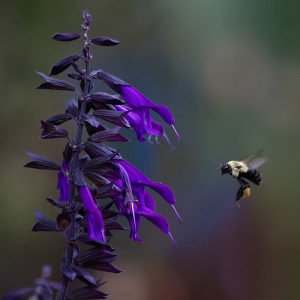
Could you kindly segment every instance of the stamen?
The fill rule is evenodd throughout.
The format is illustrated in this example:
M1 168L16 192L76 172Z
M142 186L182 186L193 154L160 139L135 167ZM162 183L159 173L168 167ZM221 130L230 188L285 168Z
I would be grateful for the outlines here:
M147 139L150 144L153 144L152 137L150 134Z
M178 246L176 241L171 232L169 230L168 234L172 242L174 247L177 247Z
M131 202L131 207L133 219L134 225L134 239L138 238L137 237L137 229L136 222L134 206L134 202Z
M135 214L134 205L135 200L134 200L133 196L132 189L129 177L128 178L128 174L126 170L123 166L119 164L118 166L119 166L121 173L125 182L126 186L129 196L129 202L132 212L133 219L134 223L134 237L136 240L137 236L137 230ZM127 196L127 193L126 194Z
M101 233L103 241L106 243L106 241L105 230L103 229L101 229Z
M174 125L171 125L172 129L173 129L178 140L178 142L181 138L181 137Z
M166 140L171 150L174 151L176 148L175 147L171 142L168 137L166 133L163 133L163 136Z
M173 205L171 205L171 206L175 213L179 221L182 222L183 220L179 213L178 212L175 206Z
M160 144L159 140L159 136L157 135L155 135L155 140L156 144Z

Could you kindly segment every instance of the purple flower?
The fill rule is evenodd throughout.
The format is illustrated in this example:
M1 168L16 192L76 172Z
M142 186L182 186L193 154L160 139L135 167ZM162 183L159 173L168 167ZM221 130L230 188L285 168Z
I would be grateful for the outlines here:
M159 136L163 136L167 138L162 125L156 121L151 118L150 110L146 108L135 109L131 109L130 107L123 105L115 105L116 109L120 111L128 112L124 117L129 123L131 127L136 133L137 137L139 141L145 141L147 136L151 137L152 136L158 137Z
M90 240L99 241L105 243L106 243L105 230L105 228L102 214L100 210L98 208L88 186L80 186L79 189L79 193L81 198L83 202L84 210L86 211L87 215L88 232Z
M97 74L98 78L102 80L110 87L122 96L128 105L121 108L121 106L115 107L119 110L130 111L125 117L135 131L139 140L141 141L145 141L147 135L152 136L156 136L160 135L164 136L169 143L167 136L164 132L163 127L160 123L152 119L151 114L151 110L155 112L169 125L171 125L176 135L179 140L179 135L174 125L175 124L175 120L170 110L164 105L159 104L155 104L142 93L139 90L113 75L102 71L99 71Z
M62 169L58 172L58 176L57 189L59 190L60 194L59 201L64 202L71 200L69 196L71 184L69 176L69 167L65 160L63 160L62 167Z
M143 173L128 162L120 159L116 161L116 162L120 169L122 178L118 179L110 178L116 186L122 189L125 182L126 195L116 196L115 201L116 205L121 213L128 219L131 228L130 237L137 241L141 241L138 235L139 228L142 216L152 223L162 231L170 236L173 241L174 240L169 228L169 225L165 217L155 211L156 206L153 197L144 187L149 187L158 193L174 210L180 221L181 219L174 205L175 203L175 197L171 189L166 185L162 183L152 181L143 174Z

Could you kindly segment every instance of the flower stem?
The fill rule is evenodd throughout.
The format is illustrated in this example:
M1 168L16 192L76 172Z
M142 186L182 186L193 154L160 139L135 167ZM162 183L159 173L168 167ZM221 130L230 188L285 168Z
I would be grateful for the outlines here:
M75 222L74 201L76 189L75 180L76 172L78 168L79 162L79 152L78 147L81 143L84 124L81 120L81 116L85 113L86 109L86 101L79 102L81 99L79 98L78 103L80 103L80 111L77 122L77 130L75 143L74 152L71 163L71 179L72 179L70 196L69 203L71 210L71 225L70 232L68 235L67 248L65 254L65 259L62 263L61 269L63 270L64 265L70 266L73 262L74 253L75 235ZM88 34L89 26L84 26L86 24L83 24L84 31L83 37L84 39L84 49L83 49L85 65L85 74L83 94L83 100L88 95L90 87L90 81L89 77L90 69L90 59L91 59L87 32ZM55 300L65 300L67 293L70 281L70 279L64 275L63 276L62 289L58 293Z

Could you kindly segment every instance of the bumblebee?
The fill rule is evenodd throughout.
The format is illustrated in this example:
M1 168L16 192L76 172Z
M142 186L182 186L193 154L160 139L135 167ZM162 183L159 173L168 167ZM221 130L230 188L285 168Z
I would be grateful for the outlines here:
M266 162L267 158L263 155L262 151L258 151L258 152L250 156L243 160L239 161L229 161L221 166L221 175L228 174L238 180L240 187L236 195L236 203L242 198L248 198L251 193L251 189L250 182L251 182L257 185L260 185L262 181L262 175L257 169Z

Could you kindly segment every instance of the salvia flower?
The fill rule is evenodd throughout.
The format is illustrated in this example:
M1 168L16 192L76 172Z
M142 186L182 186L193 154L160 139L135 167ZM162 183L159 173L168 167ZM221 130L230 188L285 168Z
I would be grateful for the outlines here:
M44 80L37 89L73 92L72 97L64 111L41 121L41 139L60 139L66 142L62 154L62 165L56 162L29 152L32 161L24 165L31 168L56 171L57 177L58 200L48 197L48 202L59 210L56 219L52 220L37 209L36 214L37 223L33 227L33 231L59 232L67 245L61 264L62 285L56 296L56 300L74 299L78 300L93 299L104 299L108 296L99 290L103 282L91 275L86 269L117 273L121 271L112 264L116 256L114 250L108 243L112 238L114 230L125 230L119 221L123 216L128 220L130 231L130 238L136 241L142 241L139 235L139 231L143 218L150 222L174 241L167 219L157 211L155 200L149 189L155 192L174 210L179 220L182 220L175 207L175 196L170 187L163 183L151 180L138 169L122 157L119 151L105 143L110 142L129 142L128 138L120 131L128 129L134 130L139 141L145 141L147 137L164 137L169 142L163 123L173 128L178 138L180 138L175 128L175 120L169 108L164 105L154 103L134 87L117 77L101 70L92 70L92 47L107 47L119 45L119 41L108 37L99 37L89 38L88 33L92 18L88 12L83 13L82 33L56 33L52 39L62 42L71 42L81 37L83 41L83 50L59 60L51 69L50 76L37 72ZM113 90L115 94L94 90L96 80L101 80ZM75 135L64 128L64 123L73 121L76 127ZM72 82L52 77L67 71L67 76ZM70 288L70 284L78 279L84 286L74 288ZM155 113L162 118L161 122L154 120L151 113Z
M94 241L100 241L104 243L106 242L104 223L101 211L99 210L97 206L90 190L88 186L80 186L79 189L79 193L81 197L83 203L84 209L85 210L87 214L87 218L88 228L89 238Z
M175 127L175 120L170 110L165 105L159 104L155 104L141 92L121 79L111 74L100 70L102 71L97 72L97 77L102 80L111 88L123 97L127 104L123 107L117 106L118 110L128 111L127 118L130 124L135 131L139 140L141 141L145 141L147 135L151 137L160 135L164 136L167 140L169 142L168 138L163 129L162 125L151 117L151 110L155 112L169 125L171 125L178 138L180 137Z

